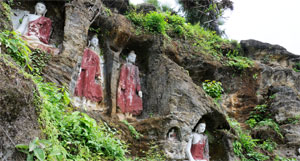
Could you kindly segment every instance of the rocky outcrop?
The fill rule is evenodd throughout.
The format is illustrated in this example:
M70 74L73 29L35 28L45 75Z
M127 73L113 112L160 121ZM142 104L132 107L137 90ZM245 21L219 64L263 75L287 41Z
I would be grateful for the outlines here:
M257 104L268 104L270 112L272 113L272 117L280 126L280 130L283 136L283 140L281 140L279 136L275 137L277 134L270 128L264 127L259 130L259 134L255 133L255 137L277 138L279 145L279 149L275 151L282 156L297 158L298 153L295 151L300 147L299 138L299 113L300 103L299 94L300 90L299 73L292 69L295 63L299 62L300 56L292 54L282 47L277 45L272 45L254 40L245 40L240 42L245 55L257 61L260 73L258 77L256 93L258 100Z
M27 144L35 138L40 136L41 132L39 128L37 112L36 111L34 102L35 86L33 82L20 73L19 74L18 70L10 66L8 61L4 61L4 59L0 56L0 160L14 161L25 160L26 155L22 154L15 149L15 145L20 144Z

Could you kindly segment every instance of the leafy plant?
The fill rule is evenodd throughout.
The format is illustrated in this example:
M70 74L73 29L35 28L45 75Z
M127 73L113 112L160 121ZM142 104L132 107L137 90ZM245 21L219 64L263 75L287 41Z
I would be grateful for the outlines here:
M259 147L257 143L260 140L256 139L253 139L248 133L248 132L243 131L239 123L235 120L231 118L227 118L227 120L229 123L230 127L234 129L236 133L237 137L237 139L233 144L233 148L234 152L237 156L241 158L242 161L247 161L251 160L256 161L261 161L268 160L269 158L269 157L259 152L255 151L256 148Z
M261 148L270 152L273 152L274 148L275 150L277 146L277 143L272 141L273 140L267 140L263 142L264 143L259 145Z
M25 41L21 39L21 38L16 32L12 31L4 30L6 31L0 32L0 43L2 43L4 45L5 49L5 53L6 53L12 57L16 62L17 63L23 67L24 67L26 64L31 71L32 69L30 65L30 57L31 51L28 47Z
M150 147L148 151L142 151L142 153L146 156L144 157L136 157L136 158L132 160L134 161L166 161L167 159L163 151L162 150L158 150L160 149L158 145L153 141L152 140L149 144Z
M133 126L129 124L127 120L122 120L122 121L126 126L127 124L127 126L129 129L132 135L132 137L133 135L135 139L138 139L144 135L141 134L137 131L136 130Z
M277 156L276 156L274 161L297 161L297 159L293 158L288 158Z
M51 55L38 49L34 50L33 50L32 54L30 56L32 69L32 73L34 74L41 75L44 67L46 67L46 66L49 61L51 57Z
M221 97L221 96L224 91L222 87L222 83L220 82L215 81L205 80L206 81L202 83L202 86L204 90L207 94L213 98L217 98L217 99Z
M232 67L236 67L238 70L242 70L252 67L254 63L253 62L253 61L246 57L238 56L232 57L234 56L229 56L229 58L228 56L229 60L227 65Z
M39 140L39 138L35 138L32 142L29 143L29 145L21 144L16 145L16 147L18 150L27 154L27 161L35 161L33 160L45 161L48 156L49 160L51 158L56 160L62 160L62 158L65 158L67 153L64 149L60 149L56 147L52 148L52 142L48 140Z

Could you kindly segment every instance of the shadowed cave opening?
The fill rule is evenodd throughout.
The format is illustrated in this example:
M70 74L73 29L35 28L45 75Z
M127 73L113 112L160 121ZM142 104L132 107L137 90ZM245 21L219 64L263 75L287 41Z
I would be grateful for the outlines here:
M216 112L209 113L205 115L203 115L201 119L197 122L196 126L194 126L193 132L194 132L199 123L204 122L206 123L206 128L205 133L208 137L209 143L209 151L210 161L228 161L229 159L228 149L227 138L224 132L224 130L229 130L230 128L224 115L220 114L219 112L215 111Z

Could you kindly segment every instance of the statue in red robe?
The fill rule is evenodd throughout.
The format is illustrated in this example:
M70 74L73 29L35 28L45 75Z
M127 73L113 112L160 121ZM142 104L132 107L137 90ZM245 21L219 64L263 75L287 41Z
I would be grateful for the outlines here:
M103 98L102 89L101 85L95 82L95 78L101 77L100 61L99 57L95 52L88 48L86 48L84 52L84 53L81 64L81 70L80 75L77 81L77 84L75 90L75 96L83 97L94 102L98 102L102 101Z
M127 63L121 66L120 77L119 82L117 100L117 106L121 109L122 113L127 113L135 115L139 115L142 111L143 110L142 103L142 94L139 75L139 71L138 67L134 65L136 57L134 51L131 51L127 59Z
M199 123L199 124L196 129L196 132L192 134L190 139L187 145L186 150L187 155L189 159L189 161L209 161L209 152L208 139L206 135L204 133L206 126L206 124L204 123Z
M38 2L35 7L35 10L36 14L26 14L23 19L22 24L18 27L17 31L21 34L23 39L28 42L29 47L33 49L40 49L51 54L58 54L60 50L50 45L48 45L51 33L52 27L52 23L50 19L46 17L44 17L47 11L46 7L44 3Z

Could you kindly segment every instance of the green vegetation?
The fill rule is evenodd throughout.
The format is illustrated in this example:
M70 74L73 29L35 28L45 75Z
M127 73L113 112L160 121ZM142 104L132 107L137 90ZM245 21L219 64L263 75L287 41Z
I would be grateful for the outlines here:
M214 32L206 30L198 24L193 25L186 22L185 18L175 14L171 14L170 12L151 12L146 14L142 13L138 13L134 10L132 10L125 16L135 25L136 29L136 34L140 35L143 31L156 34L161 34L168 38L174 37L178 37L189 40L193 46L197 48L201 53L205 53L213 55L216 59L225 65L232 67L238 70L243 70L252 67L254 63L249 58L243 57L239 55L240 45L235 41L230 41L222 38Z
M276 156L274 161L297 161L297 159L293 158L286 158L278 156Z
M149 144L149 148L150 147L148 151L142 151L143 154L145 154L145 157L141 158L142 157L136 157L136 158L132 160L135 161L165 161L167 160L165 154L164 156L164 152L162 150L158 150L160 149L158 145L154 142L152 140Z
M261 149L265 150L269 152L273 152L274 148L275 150L277 146L277 143L276 143L271 140L265 140L267 141L263 141L263 143L259 145Z
M296 72L300 72L300 62L298 62L293 65L293 70Z
M133 126L129 124L127 120L123 120L122 122L126 125L127 125L128 128L131 133L132 137L133 135L135 139L138 139L143 136L143 135L136 131L136 130Z
M272 119L271 118L271 114L269 113L268 106L265 104L261 105L257 105L251 113L249 119L245 122L252 128L266 126L272 128L282 139L283 137L280 131L279 125Z
M219 99L224 91L222 87L222 83L220 82L215 81L205 80L206 81L202 83L202 86L204 90L207 94L213 98L218 99Z
M202 27L215 31L220 35L223 32L219 29L219 25L223 25L222 24L218 19L222 17L224 10L229 9L233 10L233 2L230 0L179 0L177 1L181 4L181 8L184 12L187 19L189 23L195 24L199 23Z
M136 159L126 158L126 154L128 153L128 148L124 141L116 138L118 131L110 129L106 124L107 123L101 121L97 123L94 119L90 118L87 114L76 111L71 107L69 95L65 88L58 88L54 83L47 83L43 81L42 77L38 76L39 73L44 66L45 62L48 58L44 58L45 54L37 50L31 55L29 55L30 51L24 42L13 32L6 31L1 33L0 32L2 45L6 48L4 51L9 54L0 53L0 56L8 65L17 70L27 78L33 80L37 88L34 94L35 99L34 100L39 113L39 121L42 132L46 135L41 139L37 138L28 144L20 144L15 146L18 150L27 154L27 160L30 161L35 160L44 161L48 160L53 161L61 161L70 160L83 161L88 160L92 161L105 160L115 160L117 161L134 160ZM154 160L158 158L165 160L162 152L157 151L158 146L153 144L149 151L145 152L146 156L137 160ZM25 73L25 68L20 68L6 58L11 56L16 63L24 67L27 62L32 62L34 76L26 72ZM141 136L130 124L129 128L131 132L138 140ZM38 58L40 53L42 58Z
M11 13L10 15L11 11L11 7L6 3L4 2L1 2L2 7L3 5L4 10L4 14L8 22L9 21L11 20Z
M116 138L115 137L116 132L114 132L102 122L98 123L87 115L74 110L69 106L70 101L68 92L63 88L58 88L54 83L45 83L41 77L26 73L24 68L20 69L4 58L11 67L16 69L26 77L33 80L37 87L37 90L34 94L36 107L38 107L39 115L39 121L43 133L46 134L44 139L40 140L37 138L28 145L18 145L16 146L20 151L25 152L28 156L28 160L56 160L58 161L67 160L126 160L125 155L127 152L127 147L124 142ZM36 51L36 53L31 55L31 52L22 39L14 32L4 31L0 35L2 45L4 45L5 49L4 51L18 64L23 67L27 64L29 67L29 62L33 62L33 72L41 71L40 70L44 65L42 58L38 59L39 53L43 57L43 53Z
M24 67L26 64L29 69L32 69L30 65L30 59L29 55L31 54L31 51L27 46L25 41L21 39L21 38L16 32L5 30L7 31L0 32L0 42L4 45L5 49L5 52L11 56L15 61L16 63L22 67Z
M32 73L37 75L41 75L44 67L46 67L46 66L49 61L51 57L51 54L49 54L38 49L34 50L33 50L31 55L29 56L31 60L32 72Z
M237 140L233 143L233 148L234 152L237 156L241 158L242 161L263 161L268 160L271 158L268 156L264 155L264 154L257 151L255 150L258 150L260 146L256 143L260 140L256 139L254 139L250 136L248 131L243 131L239 124L236 120L229 118L227 118L228 123L229 122L231 129L232 127L235 131L237 136Z

